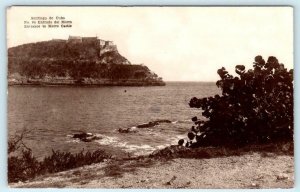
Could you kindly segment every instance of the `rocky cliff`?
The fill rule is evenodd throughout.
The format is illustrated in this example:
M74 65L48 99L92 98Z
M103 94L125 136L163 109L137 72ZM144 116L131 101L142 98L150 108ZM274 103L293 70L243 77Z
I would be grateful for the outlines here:
M94 37L90 38L82 38L63 40L53 40L26 44L14 47L8 49L8 79L9 85L21 84L22 85L29 84L48 85L121 85L136 86L159 85L165 85L161 78L151 71L147 66L131 64L128 60L119 53L116 46L110 41L106 41Z

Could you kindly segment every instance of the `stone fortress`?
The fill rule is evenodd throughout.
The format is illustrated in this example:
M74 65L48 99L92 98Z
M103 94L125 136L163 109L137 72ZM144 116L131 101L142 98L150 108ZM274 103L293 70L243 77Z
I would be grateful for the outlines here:
M99 51L99 56L106 52L111 51L117 51L117 46L112 42L114 41L108 41L100 39L96 36L97 37L89 37L73 36L69 36L67 43L72 45L73 44L75 45L82 44L82 46L96 46Z

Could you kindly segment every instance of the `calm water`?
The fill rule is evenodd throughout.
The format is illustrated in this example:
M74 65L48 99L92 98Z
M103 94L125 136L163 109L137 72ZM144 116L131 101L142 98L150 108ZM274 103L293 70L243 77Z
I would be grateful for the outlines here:
M8 100L8 122L9 136L19 133L24 129L29 131L25 138L25 142L28 147L32 148L36 156L41 157L51 153L51 149L75 152L84 150L94 150L100 148L105 149L112 153L115 153L123 151L135 154L144 154L171 144L176 144L179 138L183 138L192 125L190 118L196 115L200 115L199 110L190 108L188 105L189 100L194 96L199 97L211 96L221 92L214 83L173 83L173 82L161 87L33 87L27 86L23 87L19 86L9 87ZM131 127L154 120L167 119L173 122L169 124L163 124L150 128L138 129L138 133L119 133L117 129ZM102 137L102 139L88 143L80 142L70 136L80 130L93 133Z

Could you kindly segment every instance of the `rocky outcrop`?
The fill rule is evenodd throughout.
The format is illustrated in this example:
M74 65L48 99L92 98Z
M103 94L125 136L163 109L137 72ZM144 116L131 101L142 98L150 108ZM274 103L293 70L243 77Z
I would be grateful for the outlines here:
M138 132L137 128L135 127L131 127L129 128L120 128L119 127L118 132L123 133L134 133Z
M85 38L73 37L68 40L53 40L26 44L14 47L8 49L8 81L9 85L102 85L113 86L117 85L128 86L150 86L165 85L161 78L151 71L147 66L131 64L127 59L118 52L117 46L110 41L101 40L96 37L89 37Z
M80 140L81 141L86 142L90 142L92 141L101 139L101 138L97 136L92 134L93 133L80 132L82 133L77 133L73 134L73 138L76 138Z
M146 123L140 124L135 127L123 128L119 128L118 131L120 133L136 133L138 132L138 128L149 128L154 127L162 123L172 123L172 121L165 119L160 119L162 120L151 121L148 123Z
M150 121L150 122L138 125L137 124L137 128L148 128L153 127L162 123L173 123L169 120L157 120L155 121Z
M163 120L159 120L151 121L147 123L137 125L136 127L124 128L119 128L118 131L120 133L136 133L138 132L138 128L150 128L158 125L162 123L172 123L172 121L164 119Z

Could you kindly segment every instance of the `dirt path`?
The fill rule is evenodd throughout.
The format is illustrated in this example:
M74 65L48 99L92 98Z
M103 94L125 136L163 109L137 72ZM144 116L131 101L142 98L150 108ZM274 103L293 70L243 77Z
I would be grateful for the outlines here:
M147 158L148 159L121 161L110 161L59 173L41 177L29 182L12 184L9 187L24 187L28 188L43 187L57 187L92 188L289 188L293 187L294 181L294 159L292 156L268 154L263 155L256 153L245 154L247 155L217 158L203 159L185 159L179 158L166 161L160 161Z

